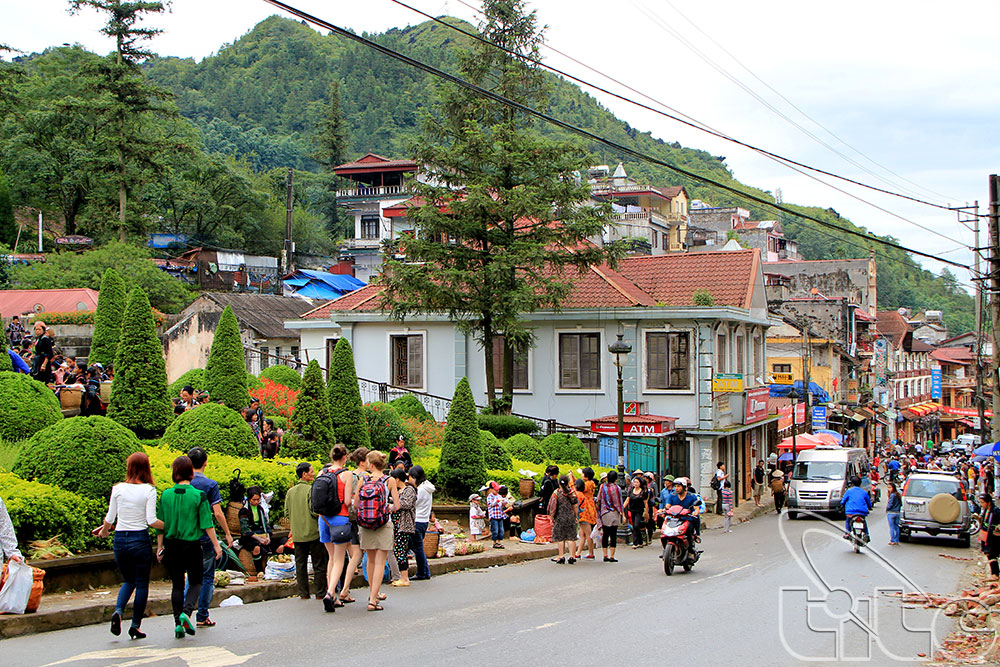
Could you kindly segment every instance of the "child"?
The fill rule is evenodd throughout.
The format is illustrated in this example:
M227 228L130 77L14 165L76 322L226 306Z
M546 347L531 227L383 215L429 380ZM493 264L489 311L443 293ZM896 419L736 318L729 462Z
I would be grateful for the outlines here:
M723 488L721 493L722 501L722 506L724 521L724 533L732 532L730 527L733 514L733 507L734 499L731 487L731 483L728 479L723 482Z
M470 506L469 513L469 517L470 533L474 541L482 538L484 534L486 513L482 509L480 505L481 496L477 493L473 493L469 499Z
M488 515L490 526L491 537L493 541L493 548L498 549L503 549L504 547L501 543L504 536L504 520L506 517L506 509L503 497L499 494L499 487L492 483L487 490L487 501Z

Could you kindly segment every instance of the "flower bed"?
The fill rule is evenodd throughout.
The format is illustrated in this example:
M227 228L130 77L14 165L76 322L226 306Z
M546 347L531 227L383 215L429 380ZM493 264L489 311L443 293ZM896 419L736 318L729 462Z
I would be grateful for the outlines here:
M281 416L287 418L292 417L299 391L273 381L265 377L260 377L262 387L250 390L250 395L260 401L265 414Z

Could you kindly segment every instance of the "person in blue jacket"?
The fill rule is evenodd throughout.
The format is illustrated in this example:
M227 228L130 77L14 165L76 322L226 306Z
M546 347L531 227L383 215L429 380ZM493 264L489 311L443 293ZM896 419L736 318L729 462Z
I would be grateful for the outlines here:
M846 492L841 500L840 504L845 514L845 529L848 537L851 531L851 516L860 516L864 517L864 533L867 542L869 535L867 522L866 518L872 508L872 501L869 492L861 487L861 478L857 476L851 477L851 488Z
M28 365L21 356L16 353L13 349L8 349L7 352L10 358L14 372L17 372L25 374L30 374L30 369Z

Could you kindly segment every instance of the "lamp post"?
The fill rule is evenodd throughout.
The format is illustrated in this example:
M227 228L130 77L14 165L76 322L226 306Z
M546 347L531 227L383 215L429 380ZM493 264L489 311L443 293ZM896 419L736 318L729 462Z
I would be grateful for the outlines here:
M793 419L792 432L792 456L793 454L792 463L794 464L797 457L796 434L796 408L797 402L800 397L798 391L793 387L788 395L792 402L792 415Z
M618 445L618 481L624 500L626 491L625 476L624 420L623 387L622 370L628 354L632 351L631 345L623 341L623 333L619 332L617 336L617 340L608 346L609 352L614 355L614 364L617 369L617 407L618 427L617 431ZM625 545L629 542L630 531L627 525L621 524L618 528L618 536Z

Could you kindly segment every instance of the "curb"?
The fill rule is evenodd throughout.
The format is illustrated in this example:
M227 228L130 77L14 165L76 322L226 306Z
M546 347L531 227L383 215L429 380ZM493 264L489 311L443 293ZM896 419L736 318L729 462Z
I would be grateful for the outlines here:
M88 601L78 607L66 609L41 610L33 614L19 615L0 615L0 639L8 638L109 622L115 608L114 589L105 601ZM554 545L504 553L491 552L443 559L432 559L428 561L432 576L436 576L469 569L478 569L513 564L555 556L558 551ZM296 583L292 581L266 581L239 586L216 589L211 605L214 609L225 599L236 594L246 603L251 603L286 598L298 595ZM168 589L165 595L151 593L147 606L148 615L172 615ZM356 577L352 583L352 588L367 588L364 577Z

